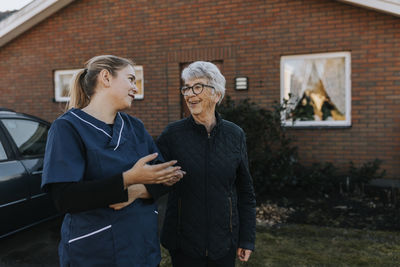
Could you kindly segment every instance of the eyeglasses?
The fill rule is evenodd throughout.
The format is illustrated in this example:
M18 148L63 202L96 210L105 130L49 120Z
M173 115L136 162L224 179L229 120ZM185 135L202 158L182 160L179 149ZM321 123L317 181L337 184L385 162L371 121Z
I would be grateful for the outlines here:
M207 85L205 84L197 83L192 86L183 86L180 90L182 95L186 96L190 94L190 91L191 89L194 95L198 95L201 94L204 89L204 87L208 87L214 89L216 89L212 86Z

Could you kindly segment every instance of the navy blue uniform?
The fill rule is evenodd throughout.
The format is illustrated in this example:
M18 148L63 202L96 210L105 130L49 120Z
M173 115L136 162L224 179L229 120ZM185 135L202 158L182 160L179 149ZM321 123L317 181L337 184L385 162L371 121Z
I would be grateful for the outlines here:
M54 121L49 132L44 162L42 187L46 189L46 185L53 183L87 181L107 178L123 172L131 168L140 158L158 151L151 136L146 131L141 121L123 113L117 113L113 128L103 122L78 109L72 109ZM106 267L117 266L157 266L161 259L157 228L157 208L155 204L139 199L121 210L116 210L106 207L75 213L66 213L61 230L61 240L59 248L60 266L102 266Z

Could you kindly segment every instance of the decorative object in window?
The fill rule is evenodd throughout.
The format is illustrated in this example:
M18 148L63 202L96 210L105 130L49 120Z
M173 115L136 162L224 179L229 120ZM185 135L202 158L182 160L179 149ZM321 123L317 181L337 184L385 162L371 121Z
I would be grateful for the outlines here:
M342 127L351 125L351 97L350 62L351 58L349 52L330 53L286 56L281 57L281 103L286 103L286 109L282 116L283 125L291 127L310 127L314 126L321 127Z

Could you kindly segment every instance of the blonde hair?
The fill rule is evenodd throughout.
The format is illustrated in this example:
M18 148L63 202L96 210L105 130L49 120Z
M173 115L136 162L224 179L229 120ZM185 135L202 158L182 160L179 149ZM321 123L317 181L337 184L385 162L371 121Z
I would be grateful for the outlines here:
M76 73L73 77L70 84L70 101L66 107L66 111L72 108L78 108L80 109L85 107L89 104L91 96L95 93L95 89L97 85L97 78L99 73L104 69L108 71L112 76L116 76L116 72L128 66L134 66L134 64L131 60L111 55L100 55L92 58L85 63L85 68Z

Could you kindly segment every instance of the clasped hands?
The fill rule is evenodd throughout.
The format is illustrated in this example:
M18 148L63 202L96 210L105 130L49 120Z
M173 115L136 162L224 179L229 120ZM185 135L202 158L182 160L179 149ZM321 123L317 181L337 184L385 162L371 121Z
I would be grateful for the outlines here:
M174 160L163 163L152 165L146 164L158 157L158 153L153 153L138 160L132 168L128 170L123 173L124 183L125 188L133 184L158 184L163 183L167 185L171 185L178 181L182 178L185 173L186 172L182 171L180 166L172 166L178 162Z
M182 171L180 166L172 166L178 162L174 160L168 162L151 165L147 164L158 157L158 153L153 153L138 160L131 169L128 170L123 173L124 186L128 191L128 201L126 202L110 205L110 208L117 210L124 208L138 198L151 198L143 184L163 184L167 186L171 186L183 178L186 172Z

